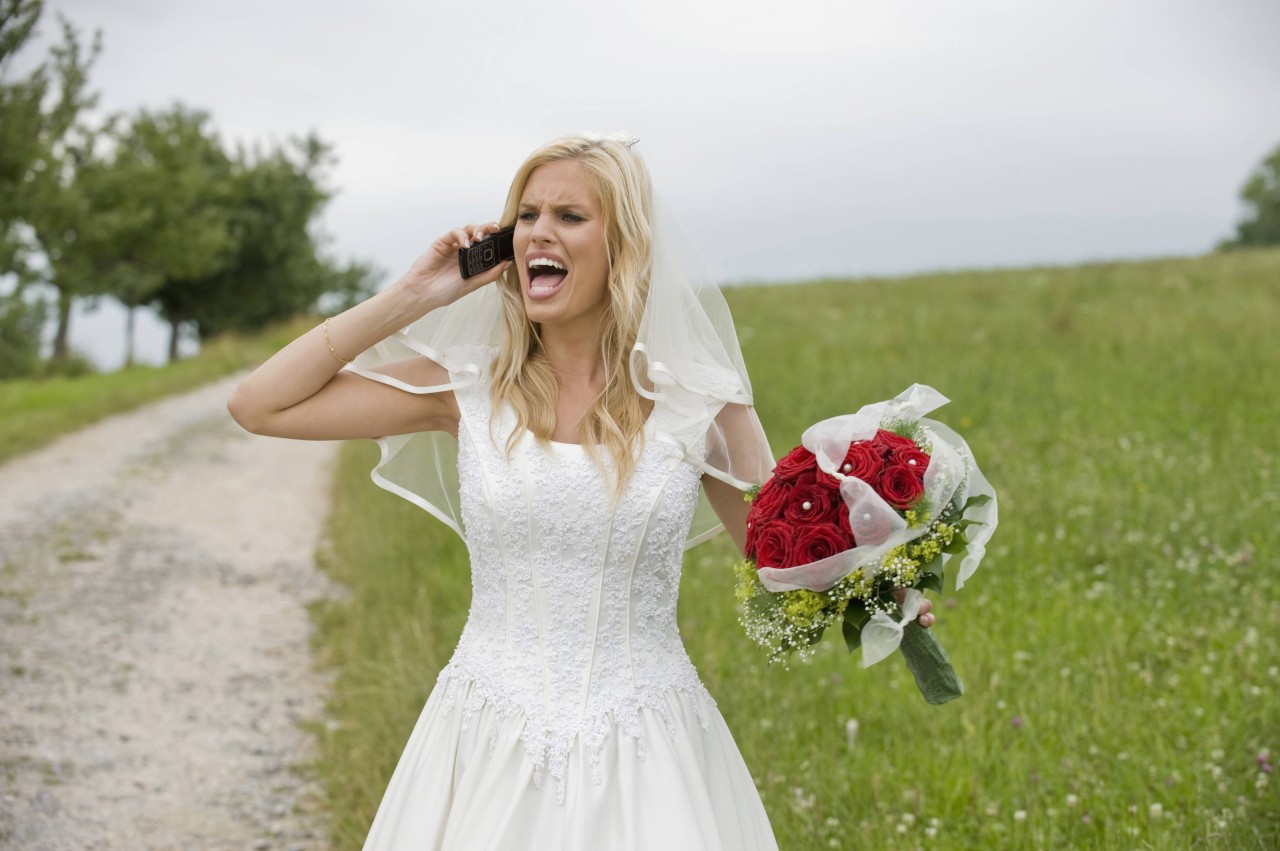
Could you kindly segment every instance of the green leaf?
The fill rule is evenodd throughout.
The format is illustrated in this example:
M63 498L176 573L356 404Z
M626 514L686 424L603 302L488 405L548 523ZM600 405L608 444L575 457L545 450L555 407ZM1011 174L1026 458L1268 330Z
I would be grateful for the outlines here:
M855 625L848 620L845 620L842 625L842 630L844 639L849 652L852 652L861 646L861 627Z
M988 504L993 497L989 494L980 494L971 497L966 501L962 509L962 513L972 507L979 507Z
M920 570L926 574L936 575L940 576L943 572L944 562L940 554L934 557L931 561L921 566Z
M859 603L850 605L844 612L844 622L853 624L859 631L870 619L870 613Z
M916 584L918 588L931 590L940 593L943 591L943 576L940 569L938 573L926 573L918 580Z

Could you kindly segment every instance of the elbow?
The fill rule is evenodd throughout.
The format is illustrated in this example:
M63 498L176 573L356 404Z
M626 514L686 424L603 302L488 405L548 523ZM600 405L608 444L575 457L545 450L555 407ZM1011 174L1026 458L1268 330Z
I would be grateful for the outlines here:
M233 420L243 429L254 434L264 434L265 420L244 397L240 387L227 399L227 410Z

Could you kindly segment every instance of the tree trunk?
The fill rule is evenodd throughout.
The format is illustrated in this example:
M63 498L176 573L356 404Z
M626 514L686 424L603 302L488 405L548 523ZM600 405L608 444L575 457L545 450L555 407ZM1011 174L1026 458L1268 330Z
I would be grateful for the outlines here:
M178 352L181 320L175 318L170 319L171 332L169 344L168 359L168 363L175 363L179 356Z
M130 367L134 365L135 355L134 339L135 335L135 317L136 307L132 306L126 306L126 316L125 343L126 345L124 367Z
M53 343L52 360L57 361L62 361L66 359L69 353L69 330L70 316L73 299L66 291L59 291L58 302L58 323Z

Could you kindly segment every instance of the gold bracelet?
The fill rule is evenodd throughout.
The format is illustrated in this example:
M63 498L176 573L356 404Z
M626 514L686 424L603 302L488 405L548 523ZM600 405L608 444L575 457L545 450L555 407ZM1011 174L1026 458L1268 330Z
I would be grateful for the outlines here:
M344 358L336 352L330 341L328 324L330 318L326 318L322 324L324 340L332 356L344 365L348 365L352 362Z

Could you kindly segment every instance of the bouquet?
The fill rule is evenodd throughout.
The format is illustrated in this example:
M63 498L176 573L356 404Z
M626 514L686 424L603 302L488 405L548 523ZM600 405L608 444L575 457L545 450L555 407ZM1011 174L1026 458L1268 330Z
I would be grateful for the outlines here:
M922 417L949 401L933 388L916 384L892 400L865 406L858 413L825 420L804 431L801 444L779 461L770 480L748 494L746 561L738 566L737 597L744 607L740 619L748 635L768 651L771 663L810 653L827 628L839 622L849 651L862 647L864 668L900 649L925 699L936 704L961 696L964 688L936 637L915 623L923 597L920 589L942 590L945 567L952 556L964 554L954 581L958 590L977 568L997 523L996 497L961 437L941 423Z

